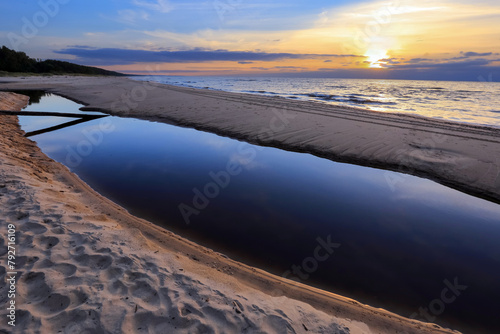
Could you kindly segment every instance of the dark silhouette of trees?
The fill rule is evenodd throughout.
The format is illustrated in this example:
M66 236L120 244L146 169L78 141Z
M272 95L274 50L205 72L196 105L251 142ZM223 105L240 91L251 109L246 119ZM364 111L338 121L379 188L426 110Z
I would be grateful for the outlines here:
M2 46L0 50L0 71L9 72L57 74L79 74L96 75L119 76L124 76L124 74L93 67L79 65L68 62L55 60L44 60L44 61L32 59L23 52L17 52L6 47Z

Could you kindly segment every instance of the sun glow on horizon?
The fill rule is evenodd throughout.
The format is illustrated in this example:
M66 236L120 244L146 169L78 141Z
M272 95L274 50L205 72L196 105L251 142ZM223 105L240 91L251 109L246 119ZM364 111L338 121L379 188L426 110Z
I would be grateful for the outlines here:
M282 75L343 76L378 75L389 76L400 68L399 75L421 77L422 70L432 76L439 72L455 77L449 69L456 66L459 72L472 72L466 77L474 79L478 70L489 73L500 66L498 59L500 48L498 44L500 8L493 0L480 0L476 3L466 1L438 0L421 0L417 3L406 0L361 0L314 6L302 3L290 6L284 2L270 6L250 1L241 4L240 11L227 9L222 18L208 2L199 1L199 6L206 6L207 11L201 9L194 12L174 1L167 1L171 6L160 7L145 5L159 0L142 1L114 1L105 16L95 13L95 19L107 23L96 26L78 25L71 39L64 33L52 35L62 22L54 21L54 29L41 34L20 50L38 58L64 60L126 73L142 74L151 72L152 67L160 74L179 75ZM75 20L80 19L78 8L83 5L78 2L71 2ZM0 30L0 38L6 46L10 43L9 32ZM16 3L20 14L24 8ZM19 22L12 20L9 24L14 26ZM256 27L256 19L263 24Z
M381 49L370 49L366 51L364 55L367 57L367 61L370 63L367 67L374 68L382 68L382 64L379 62L384 59L389 58L388 51L389 50Z

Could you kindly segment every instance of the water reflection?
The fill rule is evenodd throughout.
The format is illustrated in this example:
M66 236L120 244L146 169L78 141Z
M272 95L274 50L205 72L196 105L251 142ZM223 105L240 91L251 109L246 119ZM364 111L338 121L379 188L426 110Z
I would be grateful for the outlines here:
M30 137L38 135L55 131L59 130L73 126L91 121L100 118L105 117L107 116L81 116L80 119L75 120L67 122L54 126L53 126L39 130L28 132L25 135L25 137Z
M46 92L41 90L16 90L15 93L27 96L30 98L29 101L29 105L33 104L37 104L41 102L42 97L51 96L52 94Z
M84 113L79 111L79 105L71 101L43 91L33 90L16 90L15 92L29 97L29 107L22 111L16 112L6 112L0 111L0 114L8 114L20 116L24 116L20 120L23 129L26 132L25 137L30 137L59 130L108 116L108 115L98 112L86 112ZM40 105L40 101L43 97L44 103ZM66 121L63 123L60 121Z

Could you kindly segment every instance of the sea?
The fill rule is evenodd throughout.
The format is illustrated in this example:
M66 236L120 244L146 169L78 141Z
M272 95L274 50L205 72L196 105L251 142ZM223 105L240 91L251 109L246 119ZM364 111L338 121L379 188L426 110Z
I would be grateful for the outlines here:
M484 81L470 82L443 81L398 80L350 79L320 78L236 77L219 77L213 76L201 77L191 76L187 77L179 76L135 76L131 79L151 81L177 86L270 96L280 98L310 101L342 106L356 107L381 112L400 113L409 114L457 122L500 128L500 83Z

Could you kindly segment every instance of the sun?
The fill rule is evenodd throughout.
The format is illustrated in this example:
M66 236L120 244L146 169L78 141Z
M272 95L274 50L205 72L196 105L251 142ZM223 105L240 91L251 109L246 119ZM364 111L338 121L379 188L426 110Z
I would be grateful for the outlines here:
M381 65L380 60L388 58L388 50L384 49L368 49L365 53L366 58L367 56L367 61L371 64L367 65L371 68L382 68L382 63Z

